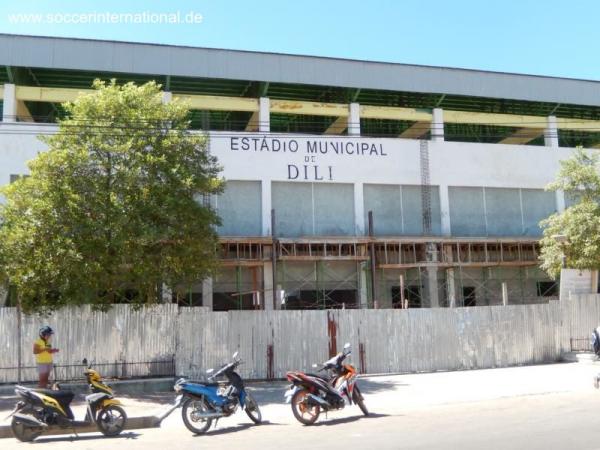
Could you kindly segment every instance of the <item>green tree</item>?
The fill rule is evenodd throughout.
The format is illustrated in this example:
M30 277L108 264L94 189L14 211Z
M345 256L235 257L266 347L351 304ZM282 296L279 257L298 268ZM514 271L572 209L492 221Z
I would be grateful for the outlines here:
M0 208L0 273L16 289L26 311L52 310L65 304L92 303L104 308L119 300L127 293L138 303L155 302L161 286L195 282L211 274L216 265L217 236L213 228L220 222L214 210L202 203L202 195L219 193L223 187L217 160L207 152L207 137L189 131L189 110L186 104L178 101L163 103L160 86L153 82L138 86L132 83L121 85L96 80L93 85L95 91L65 105L66 118L60 120L58 134L42 138L50 148L28 163L31 174L1 189L7 203Z
M561 190L565 193L578 201L561 213L555 213L540 223L544 230L541 242L541 253L542 267L549 275L556 277L560 272L563 254L565 255L568 267L579 269L594 269L600 267L600 205L598 201L600 197L600 175L599 156L597 152L587 152L579 147L574 153L573 157L560 163L560 168L556 181L546 187L553 191ZM554 238L558 235L565 235L567 242L562 244Z

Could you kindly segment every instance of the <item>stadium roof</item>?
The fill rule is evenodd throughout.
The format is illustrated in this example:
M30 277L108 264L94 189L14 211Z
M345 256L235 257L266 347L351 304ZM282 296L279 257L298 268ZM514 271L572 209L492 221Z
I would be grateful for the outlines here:
M164 76L237 81L242 80L273 83L391 91L397 92L506 99L561 104L600 106L600 82L594 81L450 68L351 60L344 59L204 48L97 40L0 34L0 66L138 75Z

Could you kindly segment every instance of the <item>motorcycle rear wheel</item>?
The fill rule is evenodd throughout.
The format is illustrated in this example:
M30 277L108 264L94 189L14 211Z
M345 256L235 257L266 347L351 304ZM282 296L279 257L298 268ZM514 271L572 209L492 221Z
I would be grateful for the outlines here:
M182 418L185 425L191 432L198 435L206 433L210 429L212 422L211 418L204 419L196 416L198 415L196 414L209 412L210 409L206 401L202 399L187 398L182 405Z
M291 405L292 411L296 419L301 423L305 425L312 425L317 421L320 414L321 409L319 405L312 405L307 403L307 396L311 393L305 389L301 389L294 394L291 400Z
M16 439L22 442L32 442L43 433L38 427L33 427L20 422L17 418L13 418L11 424L11 428L14 435Z

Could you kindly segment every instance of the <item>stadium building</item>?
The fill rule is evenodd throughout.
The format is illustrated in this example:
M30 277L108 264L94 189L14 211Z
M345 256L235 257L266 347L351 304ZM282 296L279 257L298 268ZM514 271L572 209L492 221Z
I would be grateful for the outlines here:
M267 53L78 39L0 35L0 98L3 102L0 129L0 186L27 173L26 162L46 148L37 136L56 132L55 120L63 114L61 104L88 90L95 78L142 83L154 79L163 86L165 101L180 97L190 101L192 126L209 134L210 151L219 158L227 184L224 194L210 200L224 221L219 229L222 266L218 277L175 289L173 300L184 304L209 306L216 310L255 309L450 307L544 302L558 296L557 285L539 269L540 220L571 205L577 199L543 190L576 145L592 148L600 144L600 82L470 70Z

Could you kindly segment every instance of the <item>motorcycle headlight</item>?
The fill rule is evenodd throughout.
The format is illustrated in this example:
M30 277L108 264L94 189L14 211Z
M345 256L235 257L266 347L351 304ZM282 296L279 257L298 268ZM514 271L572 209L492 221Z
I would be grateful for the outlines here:
M181 385L179 384L175 384L174 387L175 392L179 393L182 389Z

